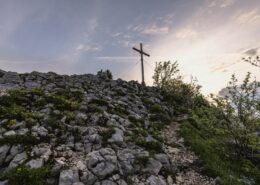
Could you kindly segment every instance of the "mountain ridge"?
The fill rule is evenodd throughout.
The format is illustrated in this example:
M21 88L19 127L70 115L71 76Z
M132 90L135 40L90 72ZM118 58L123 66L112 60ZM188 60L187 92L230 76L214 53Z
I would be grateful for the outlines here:
M143 86L135 81L112 80L112 74L108 71L101 71L94 75L89 74L81 75L59 75L53 72L45 73L36 72L20 74L13 72L0 71L0 126L0 180L0 184L25 184L94 185L125 185L129 184L140 185L151 185L182 184L186 179L178 174L185 173L179 170L182 163L177 164L170 156L165 149L167 145L163 130L167 125L171 125L176 116L164 100L158 88ZM198 184L214 184L214 180L206 177L196 175ZM174 147L171 151L177 150ZM191 160L189 164L195 162Z

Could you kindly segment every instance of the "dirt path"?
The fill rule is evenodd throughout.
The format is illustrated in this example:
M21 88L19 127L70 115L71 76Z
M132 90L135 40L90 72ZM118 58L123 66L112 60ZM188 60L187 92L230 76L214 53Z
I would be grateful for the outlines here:
M178 171L176 177L176 182L171 185L215 185L215 183L214 179L208 177L200 174L200 169L197 164L198 158L195 154L186 147L184 145L184 140L183 138L179 136L180 124L176 122L174 122L166 127L163 132L163 135L165 139L167 144L166 144L164 149L166 153L170 156L172 161L177 165L178 169Z

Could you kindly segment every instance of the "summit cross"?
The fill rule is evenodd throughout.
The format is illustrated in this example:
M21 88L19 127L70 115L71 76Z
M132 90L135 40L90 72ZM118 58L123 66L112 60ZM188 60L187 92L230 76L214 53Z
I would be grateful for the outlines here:
M138 49L134 47L132 49L140 53L141 57L141 65L142 79L142 85L145 85L144 74L144 68L143 59L143 55L148 56L146 57L150 57L151 56L143 51L142 43L140 43L140 49Z

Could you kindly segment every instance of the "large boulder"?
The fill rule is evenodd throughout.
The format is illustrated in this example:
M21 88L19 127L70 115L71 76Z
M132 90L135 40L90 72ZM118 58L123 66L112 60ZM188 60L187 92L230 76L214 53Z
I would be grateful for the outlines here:
M103 148L105 149L100 149L102 150L92 152L87 155L87 164L89 171L90 171L96 176L100 179L103 179L108 176L112 174L118 170L117 164L118 164L117 158L115 153L112 149L108 148Z

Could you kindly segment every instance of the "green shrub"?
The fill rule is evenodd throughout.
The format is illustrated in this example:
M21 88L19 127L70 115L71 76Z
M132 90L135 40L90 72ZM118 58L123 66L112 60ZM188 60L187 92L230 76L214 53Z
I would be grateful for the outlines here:
M166 112L162 109L161 105L157 104L153 104L150 108L150 112L155 114L158 113L164 113Z
M103 113L103 110L97 106L93 104L91 104L88 106L88 110L86 110L90 113Z
M128 111L124 109L119 106L117 106L113 109L108 109L108 111L110 114L114 114L120 116L120 117L124 117L124 118L128 117L129 113Z
M32 113L28 112L24 107L15 105L14 103L13 105L6 107L0 106L0 119L17 119L19 121L25 120L27 118L32 117Z
M43 124L44 124L51 127L53 129L59 129L64 130L65 127L64 124L60 123L62 122L54 116L53 116L49 117L49 118L45 120Z
M28 134L26 135L16 135L6 136L0 139L0 143L1 145L6 144L14 145L18 144L29 145L35 145L41 143L39 142L43 142L42 140L38 139L34 136Z
M144 167L145 167L148 162L149 158L149 156L135 156L135 160L134 163L138 165L140 165Z
M93 99L88 103L92 104L96 104L100 106L107 106L110 104L108 102L102 99Z
M160 143L157 141L146 142L146 141L142 139L138 139L140 140L136 141L136 144L141 147L143 147L149 151L157 153L163 152L162 145L162 143Z
M153 102L148 99L149 98L143 97L141 99L144 105L148 108L151 108L149 107L153 105Z
M77 102L70 99L65 98L67 97L61 96L48 95L47 97L46 95L46 99L48 103L53 103L56 108L60 110L75 110L79 108L79 104Z
M258 183L260 179L260 172L250 161L246 160L247 162L246 164L244 159L237 160L228 156L223 144L221 143L225 143L223 140L224 138L214 136L208 133L207 129L203 129L201 124L199 129L195 127L187 121L182 124L181 130L181 134L185 140L185 144L191 146L193 150L200 158L202 166L203 171L206 175L214 177L219 177L220 184L224 185L228 185L233 184L240 185L245 184L239 181L241 175L243 175L252 178ZM246 165L247 172L243 169ZM207 120L210 122L213 120Z
M156 122L160 122L164 124L169 124L171 122L171 118L166 114L158 113L160 114L154 114L150 115L150 121Z
M51 168L48 166L43 167L36 169L32 169L26 166L20 166L15 169L11 171L6 175L6 179L10 179L9 180L8 184L13 185L45 185L47 182L47 178L48 178L54 175L51 172Z
M99 135L102 136L103 143L104 141L106 143L108 139L110 139L115 132L115 129L112 127L109 128L105 130L99 131Z
M142 119L138 119L133 116L128 116L129 121L130 121L136 125L138 126L142 126L140 127L144 126L145 122L145 120L141 118Z

